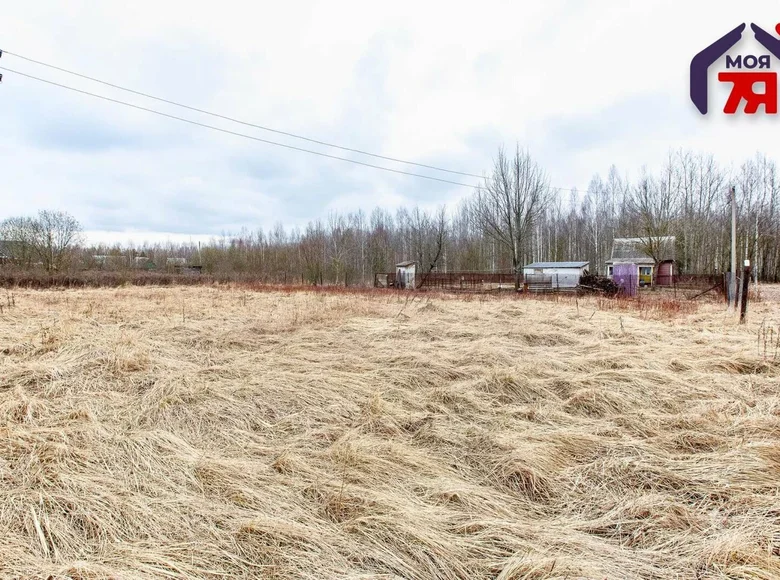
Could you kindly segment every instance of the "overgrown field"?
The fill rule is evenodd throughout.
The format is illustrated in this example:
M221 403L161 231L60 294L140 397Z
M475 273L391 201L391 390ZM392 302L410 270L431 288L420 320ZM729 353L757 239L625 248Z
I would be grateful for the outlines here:
M780 302L752 304L749 324L740 326L715 303L694 310L605 308L597 299L558 302L528 299L417 297L387 293L346 295L298 292L253 292L212 287L21 291L3 297L0 318L0 578L500 578L593 578L780 579L780 365L759 338L759 328L780 328Z

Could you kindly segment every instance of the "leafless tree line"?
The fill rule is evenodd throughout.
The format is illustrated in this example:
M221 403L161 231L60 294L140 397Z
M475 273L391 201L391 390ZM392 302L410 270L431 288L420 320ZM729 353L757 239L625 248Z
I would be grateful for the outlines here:
M0 241L4 242L0 248L0 259L7 260L13 258L14 262L22 267L29 268L36 264L50 272L68 265L74 248L81 242L81 227L75 218L64 212L47 211L39 211L37 216L11 217L0 223Z
M612 166L605 176L594 175L586 191L561 191L551 187L549 177L529 153L518 148L511 152L500 149L491 171L471 196L454 208L425 209L420 207L333 213L302 228L286 229L280 223L269 231L247 230L215 238L209 244L159 245L137 248L78 246L80 228L74 218L57 212L41 212L37 218L9 218L0 224L0 240L26 240L25 254L15 261L16 266L41 267L50 270L97 268L94 255L123 256L127 258L100 267L132 267L136 256L146 256L160 268L169 257L184 257L189 264L202 266L204 272L240 274L271 283L339 284L344 285L370 284L375 272L390 272L399 261L416 260L423 275L432 271L517 272L519 267L532 261L589 260L592 271L603 272L615 237L642 237L648 239L648 252L657 252L653 239L668 235L676 236L678 269L684 273L710 274L728 271L730 260L730 211L727 201L728 187L735 186L738 205L738 235L739 261L750 258L756 278L780 282L780 189L775 162L760 153L736 167L720 166L711 155L684 151L670 151L662 170L652 173L643 168L633 179Z

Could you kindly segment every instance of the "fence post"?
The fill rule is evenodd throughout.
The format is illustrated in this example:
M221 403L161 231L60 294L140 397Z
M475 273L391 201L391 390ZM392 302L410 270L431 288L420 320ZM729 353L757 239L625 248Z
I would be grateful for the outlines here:
M740 313L740 324L745 324L748 302L748 296L749 282L751 269L749 260L745 260L745 265L743 277L742 291Z

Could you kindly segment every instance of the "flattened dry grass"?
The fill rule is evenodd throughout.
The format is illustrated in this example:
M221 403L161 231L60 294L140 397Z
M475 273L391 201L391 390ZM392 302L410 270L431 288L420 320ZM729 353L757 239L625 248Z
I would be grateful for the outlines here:
M714 304L671 318L666 310L599 310L599 300L551 301L482 298L416 298L386 293L357 295L191 287L16 292L16 305L0 317L0 578L484 578L509 579L596 578L768 579L780 576L780 366L756 352L756 332L761 320L780 321L780 304L755 303L749 324L741 327Z

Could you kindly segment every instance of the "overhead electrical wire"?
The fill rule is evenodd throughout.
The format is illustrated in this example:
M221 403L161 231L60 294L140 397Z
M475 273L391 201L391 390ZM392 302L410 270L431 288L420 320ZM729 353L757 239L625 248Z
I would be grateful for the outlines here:
M384 171L431 180L475 189L479 186L449 180L395 169L367 163L351 159L273 141L207 124L163 112L94 93L38 77L6 67L0 67L0 69L8 72L75 92L136 109L144 111L197 126L244 138L289 149L347 162Z
M232 117L177 102L125 87L54 65L5 50L2 53L39 65L133 94L200 113L250 127L306 141L320 145L394 162L410 165L443 172L482 179L484 176L444 168L377 154L362 150L343 146L319 140L253 123L248 122Z
M478 189L478 186L432 176L395 169L282 143L211 125L95 93L39 77L7 67L0 66L2 70L54 86L85 95L205 128L264 143L354 164L398 174L426 179L458 186ZM362 150L346 147L267 127L180 103L105 81L67 69L5 50L0 50L0 55L7 55L133 94L246 126L295 138L321 145L385 160L463 176L485 179L485 175L478 175L381 155ZM572 188L551 187L551 189L562 191L580 191Z

